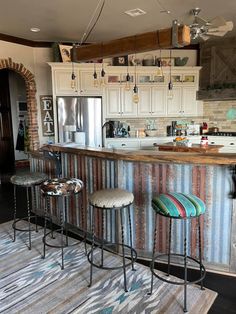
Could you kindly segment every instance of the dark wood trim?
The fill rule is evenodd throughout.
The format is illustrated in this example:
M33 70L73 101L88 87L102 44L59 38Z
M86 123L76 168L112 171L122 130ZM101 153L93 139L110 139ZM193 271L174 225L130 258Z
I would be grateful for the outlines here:
M160 30L155 31L122 38L110 41L93 44L80 47L74 46L71 51L72 59L75 62L86 61L101 58L113 57L123 55L148 51L159 49L172 48L172 28ZM190 44L190 30L188 26L183 25L178 28L178 44L181 46L186 46Z
M9 42L16 43L22 45L33 47L51 47L52 43L53 42L45 42L33 41L25 39L12 36L1 33L0 34L0 40L6 41Z

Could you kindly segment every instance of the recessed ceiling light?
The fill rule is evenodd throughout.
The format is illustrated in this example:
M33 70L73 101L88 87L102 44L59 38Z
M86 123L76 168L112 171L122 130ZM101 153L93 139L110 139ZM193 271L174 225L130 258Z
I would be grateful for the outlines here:
M33 32L40 32L40 28L34 27L33 27L29 29Z
M139 8L135 8L137 9L133 9L123 12L126 14L132 17L135 17L146 14L147 13L143 10Z

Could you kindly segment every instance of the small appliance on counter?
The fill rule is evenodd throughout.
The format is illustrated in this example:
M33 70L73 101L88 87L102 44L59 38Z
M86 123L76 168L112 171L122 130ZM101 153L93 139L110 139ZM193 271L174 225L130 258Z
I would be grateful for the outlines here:
M123 123L119 121L110 121L110 120L104 123L103 127L106 127L106 138L123 137L128 137L129 135L129 126L125 123Z

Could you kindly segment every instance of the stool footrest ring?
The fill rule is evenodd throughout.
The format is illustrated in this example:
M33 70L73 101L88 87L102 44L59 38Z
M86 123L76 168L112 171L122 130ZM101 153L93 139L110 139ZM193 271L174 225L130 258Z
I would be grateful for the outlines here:
M27 217L19 218L14 221L12 225L12 228L15 230L23 232L28 232L33 231L37 228L29 228L29 227L26 229L18 228L16 225L18 222L23 221L26 223L28 223L28 218L33 219L31 218L36 218L39 216L35 215L31 215L33 216Z
M102 248L101 245L99 245L90 250L87 255L88 262L97 268L107 270L115 270L119 269L124 268L124 266L123 265L114 267L100 265L96 264L91 261L91 254L93 249L93 253L96 249L100 249ZM131 254L129 258L131 258L133 253L133 262L132 260L132 259L125 264L125 267L129 267L128 266L132 265L132 261L133 263L137 260L137 253L135 249L128 245L125 245L124 243L124 247L129 249ZM105 252L107 247L116 245L117 246L122 246L122 244L120 243L106 243L103 248ZM107 250L111 253L115 254L117 253L110 251L112 250Z
M49 247L56 248L61 248L70 247L76 245L81 242L83 241L76 242L72 244L68 244L66 243L62 245L58 244L50 244L50 243L46 241L46 239L50 234L51 236L52 231L49 231L49 232L46 233L45 236L43 236L42 240L45 245ZM58 236L60 236L61 228L54 230L53 231L53 232L57 232L58 234ZM63 230L65 230L64 228Z
M205 278L206 272L205 268L203 264L200 264L200 261L190 256L187 256L187 260L191 260L198 264L200 268L201 275L198 279L191 281L189 281L185 282L184 279L177 278L182 281L174 281L165 279L163 276L161 276L154 271L156 271L151 265L151 271L154 276L163 281L171 284L180 285L188 285L197 283L201 281ZM168 254L159 254L155 256L155 260L154 260L155 262L157 258L164 257L168 257ZM173 256L183 257L184 259L184 255L182 254L176 254L172 253L171 252L170 257Z

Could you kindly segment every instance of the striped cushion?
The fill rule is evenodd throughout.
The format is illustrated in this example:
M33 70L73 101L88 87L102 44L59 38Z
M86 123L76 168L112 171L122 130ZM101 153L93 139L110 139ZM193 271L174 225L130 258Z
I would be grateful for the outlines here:
M193 194L175 193L169 193L165 194L161 194L153 198L152 202L152 206L154 210L161 214L165 216L178 218L191 217L196 217L204 213L205 213L205 205L203 201L199 198Z

